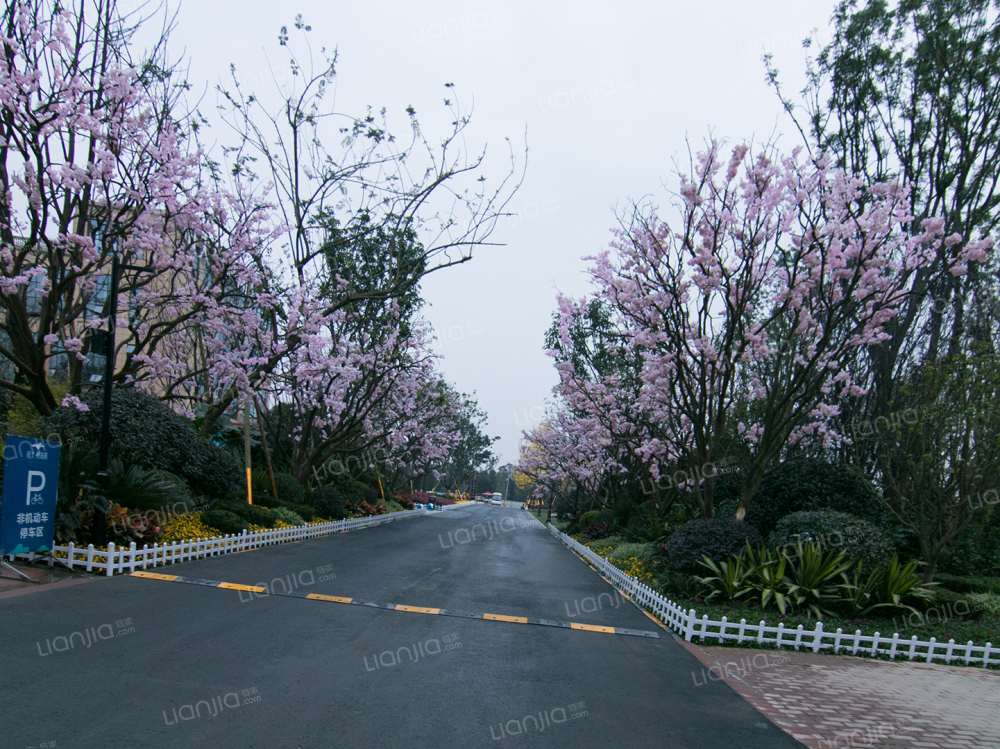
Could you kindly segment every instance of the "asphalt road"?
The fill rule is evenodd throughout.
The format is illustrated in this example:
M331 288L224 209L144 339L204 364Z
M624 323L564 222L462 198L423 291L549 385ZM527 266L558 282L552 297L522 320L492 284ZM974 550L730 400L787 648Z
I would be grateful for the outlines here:
M470 505L374 528L156 569L169 574L280 589L279 578L303 592L458 611L563 620L658 632L658 639L397 611L122 576L0 600L0 746L21 749L49 746L61 749L229 748L430 747L527 746L582 747L775 748L800 746L720 681L704 681L701 664L612 588L523 511L507 507ZM481 525L472 541L473 525L492 520L488 539Z

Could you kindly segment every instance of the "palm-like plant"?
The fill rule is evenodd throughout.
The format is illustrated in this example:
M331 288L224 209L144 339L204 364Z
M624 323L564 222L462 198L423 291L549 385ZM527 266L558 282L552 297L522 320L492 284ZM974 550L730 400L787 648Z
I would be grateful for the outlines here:
M884 573L880 570L876 570L865 575L863 568L863 562L859 560L847 576L845 584L842 588L841 602L848 607L852 615L866 614L879 606L877 592L881 584ZM868 605L874 599L877 603Z
M877 587L878 605L871 608L885 607L890 608L906 608L916 613L917 609L910 605L903 603L904 599L915 599L921 601L929 601L934 599L936 583L922 583L921 578L917 573L918 561L912 560L904 565L900 563L898 556L894 555L881 578Z
M134 511L142 511L160 508L167 504L184 501L185 497L174 484L161 478L155 471L147 471L137 465L130 465L127 469L117 458L110 458L108 464L108 498L119 505Z
M785 577L785 571L789 560L785 554L778 554L765 547L760 547L755 551L748 542L746 550L740 554L745 554L751 570L748 578L750 586L761 593L761 606L766 609L773 600L781 613L785 614L789 604L786 594L787 584Z
M724 561L715 562L707 556L703 556L703 561L699 563L715 574L708 576L694 578L710 588L711 592L707 598L710 599L721 596L729 600L734 600L753 590L747 583L754 570L753 564L745 555L745 551Z
M842 588L847 583L846 572L851 566L843 551L836 553L832 552L824 553L818 543L804 543L799 539L796 543L796 558L788 563L786 577L786 595L796 607L804 605L812 615L819 619L823 613L830 613L822 607L839 599Z

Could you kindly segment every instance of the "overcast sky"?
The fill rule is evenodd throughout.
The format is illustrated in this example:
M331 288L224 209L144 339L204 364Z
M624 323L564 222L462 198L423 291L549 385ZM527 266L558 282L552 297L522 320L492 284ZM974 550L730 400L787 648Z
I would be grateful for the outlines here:
M488 433L499 436L501 463L516 461L521 431L538 423L557 376L542 347L558 291L579 297L588 291L583 258L607 246L617 209L648 195L667 208L675 163L687 159L686 137L697 148L710 133L729 142L778 140L785 151L801 142L765 81L761 51L771 51L789 92L799 91L804 83L805 54L800 41L816 27L820 42L826 41L833 2L587 2L264 2L256 0L187 0L181 4L172 46L189 57L191 83L209 89L203 103L215 103L211 87L226 78L231 62L244 86L272 91L287 59L276 41L280 26L292 27L297 12L312 26L311 45L338 49L336 104L339 111L359 115L367 104L399 114L412 104L430 140L446 135L434 116L442 113L443 83L452 82L462 103L475 106L466 141L471 151L488 146L484 175L496 182L507 168L505 136L522 149L526 138L530 159L524 183L492 238L505 246L478 251L470 263L434 274L423 283L426 316L436 330L444 374L463 392L474 392L489 417Z

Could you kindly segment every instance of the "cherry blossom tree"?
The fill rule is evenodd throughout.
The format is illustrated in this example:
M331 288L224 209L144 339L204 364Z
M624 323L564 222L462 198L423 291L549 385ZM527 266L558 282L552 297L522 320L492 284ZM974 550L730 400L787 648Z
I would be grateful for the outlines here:
M464 146L469 116L461 107L451 84L445 84L452 129L434 145L425 137L412 107L405 108L412 135L407 143L392 135L385 110L356 117L335 111L331 100L336 76L336 52L319 51L324 62L315 68L311 50L305 58L294 51L288 30L283 26L278 40L293 72L291 87L278 90L279 104L270 108L261 93L244 91L234 71L232 86L220 88L220 113L235 135L235 145L226 150L232 173L255 184L262 179L273 185L278 214L287 232L280 246L287 284L300 287L317 285L336 290L316 312L323 317L361 302L400 299L412 292L424 275L469 261L475 248L487 244L497 220L521 182L513 149L509 153L510 168L494 188L486 188L484 148L478 155L467 153ZM344 270L343 249L363 247L371 236L404 237L411 233L420 235L419 251L412 242L388 243L377 264L377 272L349 273ZM279 335L274 353L265 355L247 372L247 386L256 388L304 338L297 329L286 327ZM201 429L206 435L239 394L243 383L235 381L208 408ZM294 26L307 50L310 27L298 16ZM325 147L334 137L340 144L339 151ZM326 267L330 257L340 258L336 268ZM359 268L360 257L345 267Z
M593 259L591 273L597 296L613 307L625 344L641 362L642 388L635 402L644 418L617 407L613 399L618 384L614 373L597 383L579 381L571 367L560 365L560 396L593 419L611 419L618 434L638 433L642 443L635 451L657 477L659 469L678 461L701 466L720 458L720 449L738 407L752 416L735 426L751 450L737 517L741 520L770 463L787 444L811 439L827 444L843 438L829 424L837 409L833 398L864 393L844 366L857 350L885 339L884 327L906 297L912 274L932 260L940 247L964 244L960 235L942 236L942 220L924 219L920 234L909 234L910 208L905 188L892 184L869 185L831 168L826 159L803 160L799 149L786 158L764 149L753 156L747 146L737 146L726 161L715 141L697 157L690 175L681 175L677 224L671 227L651 206L637 206L607 251ZM984 261L990 241L966 242L957 253L950 272L962 275L970 262ZM691 487L703 517L713 516L713 479L695 481ZM570 326L581 305L560 299L560 327L568 346Z
M0 304L5 312L0 327L0 353L10 369L0 385L24 396L45 416L57 406L50 383L61 379L77 394L90 375L104 373L100 361L110 354L115 358L114 383L132 382L177 401L180 410L191 413L199 378L235 378L254 362L243 345L248 336L268 338L263 322L280 300L271 292L265 250L278 231L261 196L238 182L229 189L203 176L203 154L186 138L178 101L185 84L177 80L167 59L165 34L151 51L133 60L131 42L143 18L122 19L114 0L83 0L74 8L42 0L24 0L8 4L3 23L4 60L0 65L0 193ZM115 254L126 268L120 286L122 318L110 321L110 260ZM128 331L116 334L116 351L107 352L109 322ZM274 341L264 340L255 348L273 353ZM67 401L83 406L73 394Z

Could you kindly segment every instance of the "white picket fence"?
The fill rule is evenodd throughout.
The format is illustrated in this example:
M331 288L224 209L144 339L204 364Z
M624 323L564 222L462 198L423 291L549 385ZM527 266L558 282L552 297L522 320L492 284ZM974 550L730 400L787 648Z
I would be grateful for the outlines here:
M891 637L877 632L873 635L863 635L859 629L851 635L839 628L834 632L826 632L819 621L813 630L805 630L801 624L795 629L786 629L783 623L767 627L765 619L754 625L741 618L740 623L730 622L724 616L721 621L711 620L705 615L698 619L695 609L685 610L620 570L603 558L549 524L550 531L565 544L590 562L619 589L689 642L695 637L723 642L749 643L778 647L808 648L814 652L826 650L836 653L866 656L887 655L892 659L905 656L910 660L957 662L964 665L1000 665L1000 650L989 642L984 646L977 646L971 641L964 645L958 644L951 638L947 643L939 642L933 637L928 641L920 641L916 635L906 639L895 632Z
M104 570L107 576L128 573L153 567L201 558L245 551L269 545L292 542L347 531L370 527L405 518L427 515L427 510L409 510L389 514L322 523L314 525L275 529L216 537L137 547L133 541L126 549L109 542L107 549L95 549L93 544L77 549L72 542L67 546L55 545L52 551L65 553L65 558L56 558L71 568L81 567L88 572ZM38 555L11 555L31 559Z

